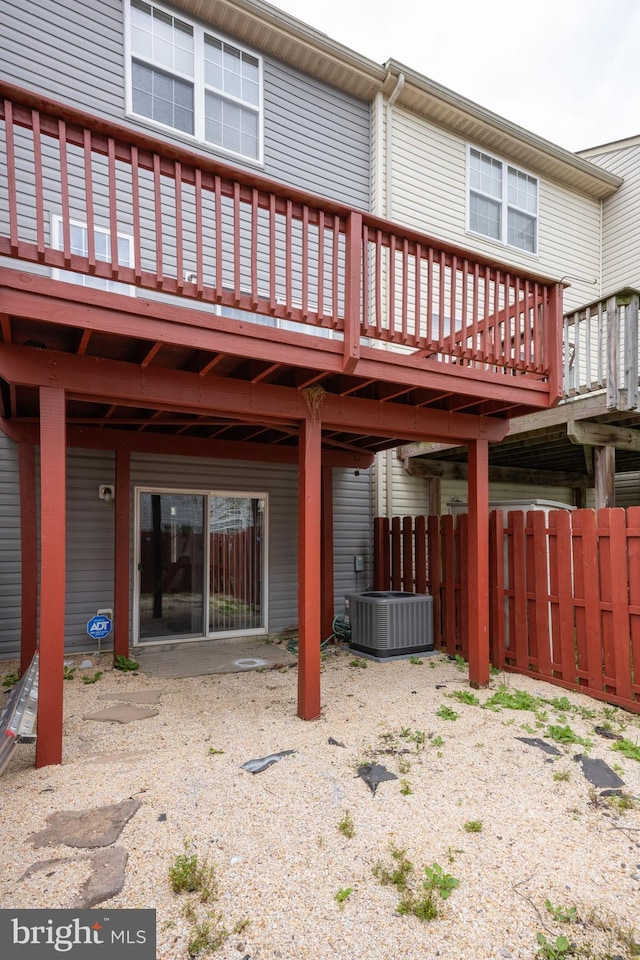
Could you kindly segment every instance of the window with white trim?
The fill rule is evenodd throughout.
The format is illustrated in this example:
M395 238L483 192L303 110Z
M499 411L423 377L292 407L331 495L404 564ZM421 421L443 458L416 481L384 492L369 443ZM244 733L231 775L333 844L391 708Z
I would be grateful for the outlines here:
M52 274L54 278L101 290L135 296L135 287L115 281L87 274L81 274L68 271L54 270ZM89 257L87 224L76 220L69 220L70 254ZM111 237L109 229L94 227L95 258L100 261L111 262ZM118 265L125 267L133 267L133 237L126 234L117 233ZM51 219L52 245L54 249L64 250L64 220L59 214L52 214Z
M156 4L137 0L129 0L130 86L130 111L134 114L246 159L262 162L262 59L251 52L222 38L184 17L178 17Z
M487 154L473 147L469 147L468 157L469 209L469 230L507 245L533 254L537 253L538 202L538 179L508 163Z

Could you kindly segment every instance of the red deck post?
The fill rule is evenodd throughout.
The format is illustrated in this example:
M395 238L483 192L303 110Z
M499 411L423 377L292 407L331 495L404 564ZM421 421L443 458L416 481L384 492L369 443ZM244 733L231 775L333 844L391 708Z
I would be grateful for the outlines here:
M20 494L21 566L21 625L20 670L21 675L26 671L36 650L37 642L38 567L37 556L37 526L35 448L33 443L19 443L18 455Z
M130 571L129 567L130 547L130 451L118 450L116 454L115 534L114 575L114 606L115 626L113 658L120 656L129 657L129 613L130 591Z
M322 577L321 583L322 599L322 638L331 636L335 603L334 596L334 552L333 529L333 470L331 466L322 465L322 526L321 549Z
M488 601L489 585L489 505L488 482L488 441L477 439L468 444L468 507L468 635L469 679L472 686L477 688L485 686L489 683L489 605Z
M299 659L298 664L298 716L307 721L320 717L320 652L321 600L320 591L321 569L320 543L321 537L321 425L319 416L309 417L301 422L299 444L298 566Z
M66 452L65 393L61 387L40 386L39 390L40 400L40 418L41 562L40 655L37 727L36 767L62 763L64 638L65 634L66 496Z

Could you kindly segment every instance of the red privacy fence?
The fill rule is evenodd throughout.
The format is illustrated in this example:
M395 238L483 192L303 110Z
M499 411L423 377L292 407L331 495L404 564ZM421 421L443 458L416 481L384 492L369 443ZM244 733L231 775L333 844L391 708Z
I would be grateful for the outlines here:
M499 668L529 675L640 712L640 506L627 509L511 512L493 511L490 516L490 646L492 663ZM468 517L458 516L375 519L375 588L428 592L434 597L434 634L436 645L450 653L467 657L467 602L466 561Z

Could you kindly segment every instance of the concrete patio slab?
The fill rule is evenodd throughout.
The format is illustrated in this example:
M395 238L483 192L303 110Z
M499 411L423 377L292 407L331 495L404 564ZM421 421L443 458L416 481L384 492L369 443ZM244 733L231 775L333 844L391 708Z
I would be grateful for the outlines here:
M141 806L141 800L131 799L120 803L82 810L68 810L55 812L47 817L47 826L44 830L29 834L28 841L38 848L44 846L62 844L67 846L89 848L104 847L115 843L125 825L135 814Z
M142 650L136 647L135 656L143 673L151 676L173 679L204 675L277 669L295 665L298 659L287 650L285 645L265 642L260 640L242 638L230 640L211 640L159 646Z

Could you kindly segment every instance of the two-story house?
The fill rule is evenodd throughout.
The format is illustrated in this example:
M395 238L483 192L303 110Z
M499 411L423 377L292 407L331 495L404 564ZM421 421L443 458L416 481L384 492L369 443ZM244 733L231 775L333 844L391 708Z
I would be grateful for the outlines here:
M40 652L38 764L59 762L62 754L62 666L64 650L85 645L87 620L99 609L113 609L115 655L145 644L187 642L263 634L299 624L298 714L308 720L320 715L320 642L345 591L358 587L354 559L370 552L370 464L377 453L411 442L459 443L468 450L470 680L479 685L488 680L487 548L489 443L502 440L511 417L549 408L559 399L562 280L594 255L594 241L550 240L552 218L589 218L620 179L541 141L391 62L382 68L259 0L177 1L109 0L24 5L8 0L0 11L3 38L0 199L0 459L3 479L2 634L5 654Z

